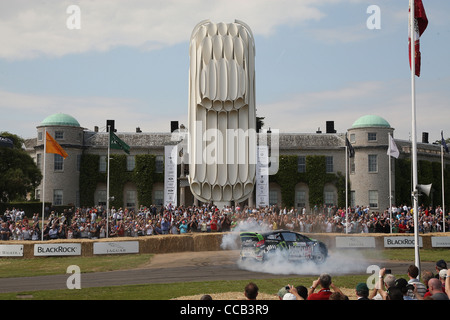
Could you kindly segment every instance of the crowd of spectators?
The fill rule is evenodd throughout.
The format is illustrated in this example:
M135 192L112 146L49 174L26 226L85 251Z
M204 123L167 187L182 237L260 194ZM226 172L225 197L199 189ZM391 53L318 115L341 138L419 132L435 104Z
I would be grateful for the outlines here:
M384 268L380 269L377 283L371 288L364 282L357 283L352 294L352 299L361 300L450 300L450 271L447 267L447 263L443 260L438 260L435 269L436 274L430 270L423 270L421 273L421 280L418 279L419 269L414 265L410 265L407 270L407 279L393 275ZM344 293L340 288L333 283L331 275L324 273L314 280L308 288L302 285L295 286L291 285L287 285L279 290L277 294L280 300L350 300L349 296ZM253 283L249 283L245 289L245 296L250 299L247 294L247 287L250 285L257 290L253 295L253 299L257 299L257 294L258 286Z
M111 207L108 226L106 223L106 211L102 206L67 209L62 212L51 211L46 215L42 233L41 214L35 213L31 219L21 210L14 208L6 210L1 216L0 240L40 240L43 234L44 240L82 238L93 239L111 237L133 237L166 234L181 234L191 232L224 232L231 231L244 222L251 222L263 229L286 229L306 233L414 233L414 222L412 208L405 206L392 207L392 213L387 210L380 212L357 206L346 214L345 210L334 207L315 208L308 214L303 210L280 208L275 205L262 208L256 208L233 206L218 208L212 205L190 206L174 206L158 207L154 205L149 207L142 207L136 210ZM443 223L443 215L440 207L435 208L419 206L419 233L436 232L448 231L450 227L450 220L447 213L445 227Z
M328 208L308 214L296 210L272 206L263 208L231 207L218 208L212 205L168 207L142 207L137 211L112 207L109 215L109 226L106 225L106 212L101 206L90 208L77 208L59 213L52 210L44 223L43 232L40 228L41 218L37 212L30 219L23 210L15 209L7 210L0 217L0 240L40 240L43 233L45 240L61 238L65 239L80 238L92 239L110 237L131 237L167 234L181 234L189 232L223 232L232 231L242 223L251 223L265 229L288 229L301 232L345 232L356 233L385 232L405 233L414 232L414 222L412 209L406 206L394 207L391 214L388 210L381 213L362 207L353 208L347 215L343 209ZM365 283L358 283L354 289L358 300L448 300L450 296L450 272L445 261L441 260L436 263L436 275L433 271L423 270L421 274L421 281L418 280L418 269L412 264L407 271L408 279L398 278L381 268L379 275L379 281L371 292ZM348 300L347 296L331 281L331 275L323 274L308 287L289 285L279 291L279 298L285 300ZM419 232L440 232L443 219L441 207L433 208L420 206L419 211ZM258 286L253 283L246 288L246 298L257 299ZM446 232L449 227L447 217ZM390 221L393 221L392 232Z

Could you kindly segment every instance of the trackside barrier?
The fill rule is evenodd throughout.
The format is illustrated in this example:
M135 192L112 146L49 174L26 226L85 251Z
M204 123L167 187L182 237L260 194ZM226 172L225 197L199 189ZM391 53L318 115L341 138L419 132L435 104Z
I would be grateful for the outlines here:
M30 258L48 256L91 256L103 254L124 254L147 253L157 254L162 253L216 251L221 250L222 237L227 233L191 233L182 235L167 235L97 239L67 239L44 241L0 241L0 257ZM316 233L314 234L304 234L310 237L324 242L330 250L341 249L377 249L414 247L414 234L346 234ZM420 234L419 245L421 249L441 248L450 248L450 232L445 233Z

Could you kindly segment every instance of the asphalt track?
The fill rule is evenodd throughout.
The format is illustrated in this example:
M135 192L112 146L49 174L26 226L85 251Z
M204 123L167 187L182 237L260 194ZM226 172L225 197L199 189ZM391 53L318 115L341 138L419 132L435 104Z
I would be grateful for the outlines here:
M262 272L250 270L254 268L243 269L238 262L239 252L235 250L226 250L222 251L192 252L161 254L155 255L148 264L136 269L117 271L89 273L81 273L81 288L140 284L186 282L190 281L195 282L221 280L236 280L278 278L295 276L299 274ZM19 293L42 290L67 289L67 281L71 274L63 274L61 275L12 278L0 279L0 293L15 292ZM406 274L408 267L412 262L408 261L401 262L395 261L372 261L356 260L351 262L352 265L359 265L358 269L347 272L343 271L339 274L367 274L367 266L375 264L391 269L393 274ZM434 263L428 262L421 265L422 269L434 270ZM300 274L304 276L317 276L317 270Z

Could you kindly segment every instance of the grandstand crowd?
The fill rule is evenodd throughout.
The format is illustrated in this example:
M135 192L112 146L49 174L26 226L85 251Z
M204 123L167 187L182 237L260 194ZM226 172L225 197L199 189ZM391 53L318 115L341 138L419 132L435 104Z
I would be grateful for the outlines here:
M261 208L252 208L245 206L227 206L219 209L213 205L189 206L152 206L142 207L137 210L112 207L109 214L109 225L106 224L106 211L103 206L66 209L62 212L50 211L45 218L42 231L42 216L37 212L29 219L22 210L15 208L9 209L0 215L0 240L41 240L42 234L44 240L81 238L92 239L111 237L132 237L168 234L181 234L191 232L223 232L232 231L242 223L251 222L265 229L286 229L306 233L414 233L413 209L405 205L392 207L392 213L387 210L381 212L358 206L349 209L347 215L344 209L333 207L314 208L308 213L304 210L281 208L275 205ZM444 218L441 207L431 207L419 206L419 233L448 231L450 227L450 220L447 212Z

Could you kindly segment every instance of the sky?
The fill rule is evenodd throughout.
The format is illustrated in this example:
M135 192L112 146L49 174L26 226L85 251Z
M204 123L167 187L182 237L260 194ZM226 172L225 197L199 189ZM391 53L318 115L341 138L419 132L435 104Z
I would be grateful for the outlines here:
M255 59L256 115L264 118L264 127L286 132L313 133L319 128L325 133L327 121L334 121L336 132L346 132L359 117L370 114L381 116L395 128L394 138L408 140L412 133L411 76L408 59L408 0L158 0L16 0L0 2L0 132L7 131L25 138L36 138L36 127L48 116L55 113L67 113L77 119L82 127L92 131L96 125L104 131L107 119L114 119L118 132L135 132L137 126L144 132L169 132L171 120L187 125L188 107L189 43L192 30L202 20L230 23L237 19L249 24L254 36L256 54ZM420 40L421 52L421 76L415 78L416 116L417 139L420 143L422 132L428 132L430 143L439 139L442 129L446 138L450 136L450 19L450 0L423 0L429 23ZM380 11L372 11L373 5Z

